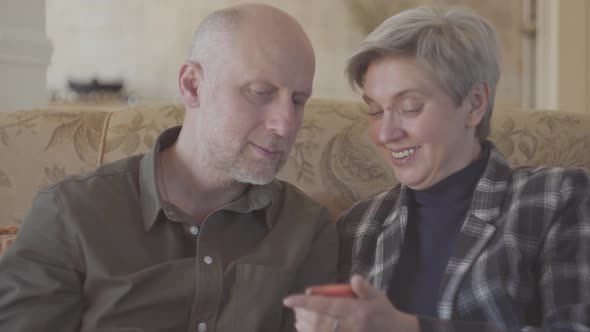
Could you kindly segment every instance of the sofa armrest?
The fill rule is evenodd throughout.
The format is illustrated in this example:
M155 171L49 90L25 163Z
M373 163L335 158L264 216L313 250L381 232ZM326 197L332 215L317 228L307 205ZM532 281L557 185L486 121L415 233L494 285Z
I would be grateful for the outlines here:
M7 249L9 245L13 242L16 235L19 227L16 225L6 225L4 226L0 226L0 256Z

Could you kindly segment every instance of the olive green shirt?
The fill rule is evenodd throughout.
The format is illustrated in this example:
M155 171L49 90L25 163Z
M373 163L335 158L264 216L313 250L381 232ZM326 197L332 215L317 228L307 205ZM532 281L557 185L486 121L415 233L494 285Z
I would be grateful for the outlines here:
M282 305L282 299L289 294L303 291L306 286L334 281L336 276L337 234L326 209L313 201L293 186L279 180L263 186L252 185L237 199L209 215L199 227L191 217L161 199L156 182L158 153L175 141L181 128L177 127L163 132L150 153L121 160L101 167L92 173L67 179L40 191L23 223L16 241L0 258L0 331L20 332L45 331L202 331L294 331L293 313Z

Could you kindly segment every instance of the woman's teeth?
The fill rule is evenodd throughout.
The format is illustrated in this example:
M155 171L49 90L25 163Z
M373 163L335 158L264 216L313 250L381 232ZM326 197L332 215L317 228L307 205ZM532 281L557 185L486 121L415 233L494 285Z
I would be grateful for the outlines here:
M406 157L413 154L417 149L415 148L411 148L400 152L392 152L392 156L397 159L405 158Z

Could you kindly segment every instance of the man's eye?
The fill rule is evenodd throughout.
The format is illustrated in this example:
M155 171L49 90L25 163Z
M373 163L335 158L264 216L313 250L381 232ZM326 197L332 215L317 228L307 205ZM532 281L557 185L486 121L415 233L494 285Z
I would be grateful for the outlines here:
M293 100L294 105L305 105L308 99L307 97L295 97L291 99Z

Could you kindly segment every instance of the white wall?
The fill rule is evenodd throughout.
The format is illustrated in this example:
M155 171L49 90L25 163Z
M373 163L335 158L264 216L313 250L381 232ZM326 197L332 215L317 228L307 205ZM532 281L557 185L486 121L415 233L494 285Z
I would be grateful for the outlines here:
M545 0L539 0L538 8L537 79L537 90L536 107L539 108L564 110L578 112L590 112L590 24L588 20L590 16L590 1L584 0L569 0L565 1Z
M212 10L243 1L239 0L220 0L214 1L192 0L47 0L47 31L54 44L54 55L48 73L48 87L53 90L63 90L69 77L88 80L95 76L105 80L119 78L125 78L128 89L142 99L155 99L159 101L173 100L177 94L177 72L185 56L194 27ZM309 35L316 50L317 66L313 97L359 98L350 90L343 73L345 61L363 37L363 33L353 24L353 20L344 0L268 0L263 2L280 7L297 18ZM521 39L520 35L521 5L519 1L509 0L498 0L491 2L482 2L478 0L431 0L465 5L473 8L496 23L505 53L503 60L503 73L498 93L499 103L520 105L522 78Z
M129 91L145 99L168 100L177 96L177 73L188 49L193 30L204 17L213 10L240 1L182 1L105 0L97 1L63 0L48 0L48 32L55 46L53 60L48 72L48 88L59 91L65 87L68 78L88 80L94 76L104 80L124 78ZM362 38L361 33L341 28L349 25L347 15L333 15L334 6L338 7L340 0L318 1L288 1L283 8L298 18L306 30L318 32L310 36L317 52L317 69L314 89L324 96L343 97L352 95L344 79L343 72L345 56ZM279 1L266 1L272 4Z
M21 109L40 107L47 105L48 99L46 84L46 73L51 51L51 45L45 34L45 4L43 0L1 0L0 5L0 111L6 112Z

